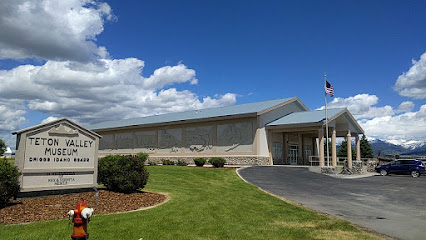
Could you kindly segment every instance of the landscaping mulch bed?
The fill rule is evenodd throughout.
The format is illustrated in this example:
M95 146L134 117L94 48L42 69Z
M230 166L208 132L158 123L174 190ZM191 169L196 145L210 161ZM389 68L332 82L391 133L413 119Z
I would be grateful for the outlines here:
M23 199L15 201L5 207L0 209L0 224L12 224L25 223L37 221L43 221L68 218L67 211L74 209L77 203L80 199L84 199L88 204L88 206L95 209L94 214L105 214L135 210L145 207L153 206L163 202L168 198L165 195L147 192L140 192L129 194L118 193L105 190L98 190L98 201L96 205L96 201L95 192L89 192L50 196Z

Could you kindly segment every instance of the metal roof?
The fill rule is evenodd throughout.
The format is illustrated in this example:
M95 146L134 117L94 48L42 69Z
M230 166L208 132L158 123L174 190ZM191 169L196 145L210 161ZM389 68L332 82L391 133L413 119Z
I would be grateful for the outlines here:
M272 122L267 124L266 126L273 126L291 124L315 123L321 122L325 120L325 110L316 110L314 111L310 111L294 112L280 118ZM337 115L346 110L346 108L337 108L333 109L327 109L328 115L329 120L333 118Z
M291 98L286 98L266 101L242 104L216 108L211 108L180 112L157 115L149 116L145 117L103 122L86 127L92 130L97 130L117 128L131 126L154 124L173 122L181 121L202 119L235 115L252 114L261 112L268 109L285 103L291 100L297 100L296 96Z

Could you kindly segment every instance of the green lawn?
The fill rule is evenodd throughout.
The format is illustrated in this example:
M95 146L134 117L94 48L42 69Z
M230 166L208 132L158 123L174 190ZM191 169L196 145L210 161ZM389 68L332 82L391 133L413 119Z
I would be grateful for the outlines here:
M6 158L7 162L14 166L15 159L13 158Z
M299 239L381 239L377 237L361 231L346 221L329 218L292 205L265 193L253 186L242 181L232 169L216 169L170 166L152 166L148 167L150 178L145 190L159 192L168 193L171 198L168 202L158 207L143 211L122 214L102 215L95 215L87 228L91 239L132 239L137 240L141 238L145 240L154 239ZM69 239L73 229L67 227L67 220L46 221L24 225L6 226L0 226L0 233L1 239Z

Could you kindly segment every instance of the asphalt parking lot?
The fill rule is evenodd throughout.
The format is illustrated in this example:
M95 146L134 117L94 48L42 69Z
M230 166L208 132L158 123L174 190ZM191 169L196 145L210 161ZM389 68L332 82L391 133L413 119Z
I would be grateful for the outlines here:
M351 179L336 178L316 173L310 172L304 167L266 166L257 166L239 169L240 176L248 182L257 186L266 191L293 201L320 212L330 214L347 220L361 226L392 237L403 239L426 239L426 174L417 178L413 178L409 175L392 175L383 177L378 175L363 178Z

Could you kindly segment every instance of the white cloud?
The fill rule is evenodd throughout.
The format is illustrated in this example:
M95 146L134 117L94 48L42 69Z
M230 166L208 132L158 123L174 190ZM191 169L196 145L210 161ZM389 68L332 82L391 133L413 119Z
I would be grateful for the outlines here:
M28 121L23 115L26 113L25 108L23 105L23 101L16 100L10 99L0 99L0 139L2 139L8 147L15 148L15 143L16 137L11 134L11 132L18 129L20 125L25 123Z
M189 81L191 85L192 84L197 84L198 80L195 77L195 71L191 69L186 69L188 68L184 65L180 63L176 66L166 66L158 69L154 71L154 72L149 78L145 79L143 84L144 88L151 89L156 89L161 88L167 85L170 85L174 83L181 83Z
M7 99L14 99L22 104L15 106L21 109L27 108L49 114L53 117L67 117L83 123L92 123L103 121L112 120L156 114L230 105L236 103L236 94L229 93L215 98L205 97L200 101L198 95L188 90L179 91L175 88L159 89L163 86L187 82L191 84L195 81L195 71L182 64L175 66L166 66L156 70L149 78L143 78L142 73L144 62L134 58L125 59L102 59L85 64L69 61L58 62L50 60L41 66L26 65L17 67L13 69L0 71L0 97ZM16 112L17 118L26 112ZM12 127L17 128L16 124Z
M383 140L394 140L409 139L426 141L426 105L421 106L418 112L413 112L415 105L413 102L409 101L402 102L396 110L390 106L376 107L380 99L375 95L361 94L360 94L346 98L335 98L332 102L328 104L328 108L339 108L346 107L358 121L364 130L366 135L370 138L377 138ZM324 107L318 109L324 109Z
M43 120L42 120L41 124L43 124L51 122L59 119L59 118L51 116L49 116L49 117Z
M15 101L8 101L0 100L0 131L3 130L10 131L14 130L18 128L20 124L22 124L26 122L26 120L23 116L26 112L21 104L19 104Z
M421 56L419 61L413 60L412 61L413 66L409 70L409 71L400 75L397 80L395 84L394 88L401 96L410 97L416 99L426 99L426 53L423 53Z
M108 3L99 3L93 0L69 0L65 1L49 0L1 0L0 5L0 58L7 59L16 59L35 58L61 60L69 60L82 61L86 62L98 56L104 58L109 55L105 47L95 45L96 37L104 30L103 25L105 20L112 20L115 18Z
M413 139L411 140L425 140L426 135L426 105L422 105L418 112L407 112L399 115L379 117L371 119L365 119L360 121L361 125L365 131L368 136L374 137L386 140Z
M415 104L413 102L409 101L405 101L401 103L396 111L396 113L407 112L413 111L412 110L415 106Z
M375 95L363 94L359 94L352 97L344 98L340 98L338 97L334 98L332 102L328 103L328 108L341 108L346 107L356 119L363 118L370 118L386 116L390 116L394 114L394 111L392 107L387 105L382 107L374 107L378 102L379 98ZM320 108L320 109L324 109L324 106Z

